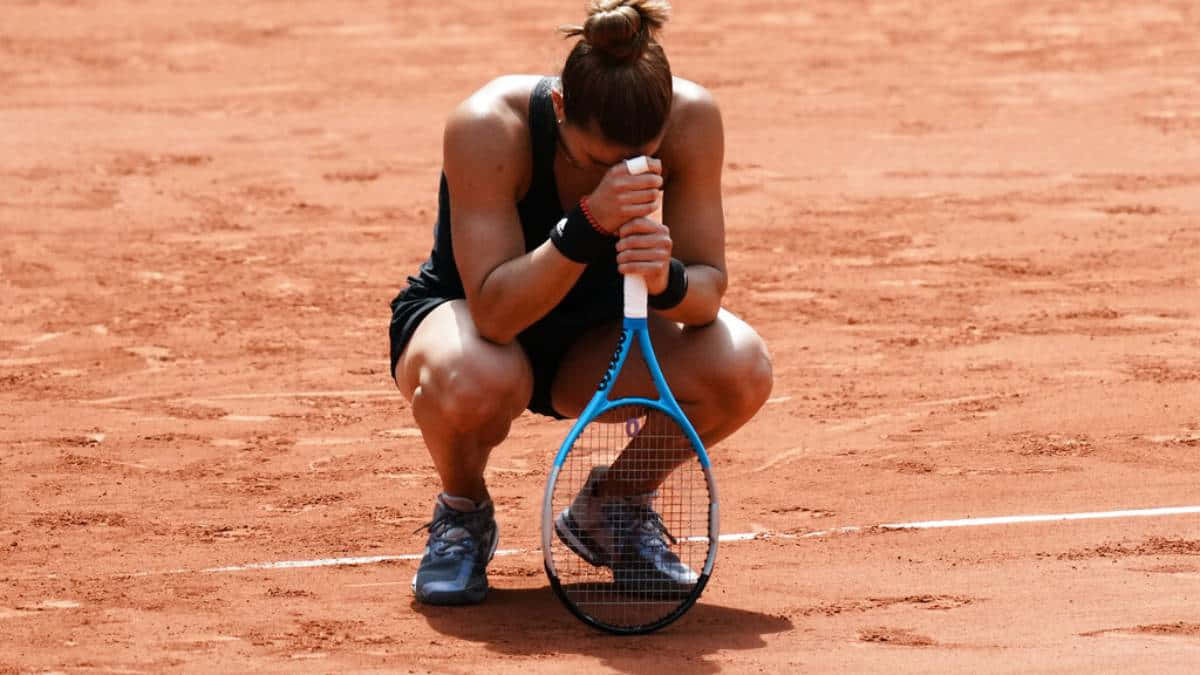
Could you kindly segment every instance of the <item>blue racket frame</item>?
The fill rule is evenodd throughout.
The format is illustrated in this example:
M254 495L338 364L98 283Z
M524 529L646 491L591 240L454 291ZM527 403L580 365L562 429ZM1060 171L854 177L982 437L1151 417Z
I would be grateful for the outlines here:
M708 454L695 429L682 410L669 388L651 344L647 319L643 317L624 317L621 336L613 358L595 393L563 441L552 465L544 498L542 544L545 569L552 586L569 610L585 623L610 632L628 634L649 632L671 623L688 610L700 595L708 581L715 562L719 539L719 510L716 486ZM558 476L566 459L585 426L613 408L626 405L640 405L664 413L679 425L691 443L705 476L710 499L708 538L709 542L708 555L693 592L673 613L654 623L643 626L619 628L602 624L582 613L567 598L560 584L551 553L554 533L552 498ZM636 340L658 395L657 399L631 397L609 400L609 394Z

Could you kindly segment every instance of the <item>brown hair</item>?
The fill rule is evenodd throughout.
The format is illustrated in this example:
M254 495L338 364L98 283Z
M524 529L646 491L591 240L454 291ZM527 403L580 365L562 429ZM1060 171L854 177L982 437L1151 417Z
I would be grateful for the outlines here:
M670 64L655 36L669 18L670 4L665 0L591 0L588 10L588 18L582 26L565 26L559 29L568 37L581 37L567 57L561 77L566 119L583 127L594 118L607 139L629 146L641 146L657 136L662 129L670 110L673 91Z

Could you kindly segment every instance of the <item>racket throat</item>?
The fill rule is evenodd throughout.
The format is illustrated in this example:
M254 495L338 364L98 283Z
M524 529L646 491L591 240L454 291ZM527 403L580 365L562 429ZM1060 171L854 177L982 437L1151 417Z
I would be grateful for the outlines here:
M647 317L632 317L626 316L623 320L623 328L629 332L648 329L648 321Z

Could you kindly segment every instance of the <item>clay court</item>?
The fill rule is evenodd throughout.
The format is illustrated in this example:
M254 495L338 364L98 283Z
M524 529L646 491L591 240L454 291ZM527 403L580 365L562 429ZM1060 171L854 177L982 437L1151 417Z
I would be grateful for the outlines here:
M471 610L414 606L410 590L437 481L409 409L388 376L388 303L431 248L443 120L457 102L496 74L557 72L569 46L553 30L584 15L580 2L161 2L7 1L0 20L0 672L131 673L168 671L631 672L1196 672L1200 658L1200 11L1194 3L1099 0L907 1L679 0L662 39L677 74L707 85L723 108L727 146L724 184L730 279L726 305L760 330L774 354L772 399L749 425L713 450L725 535L711 584L695 609L660 633L628 639L599 634L570 617L550 591L539 554L540 506L548 465L569 424L524 414L487 471L502 534L488 603Z

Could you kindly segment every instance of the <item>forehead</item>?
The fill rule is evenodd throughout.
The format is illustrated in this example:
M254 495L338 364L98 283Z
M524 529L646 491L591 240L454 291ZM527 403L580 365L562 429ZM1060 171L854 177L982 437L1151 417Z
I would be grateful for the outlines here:
M597 159L609 164L613 164L642 155L653 155L658 149L661 143L663 135L662 133L641 146L632 146L612 141L604 135L595 119L590 119L584 130L589 152Z

